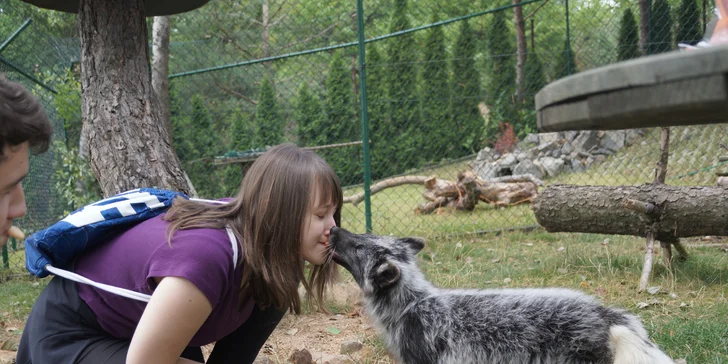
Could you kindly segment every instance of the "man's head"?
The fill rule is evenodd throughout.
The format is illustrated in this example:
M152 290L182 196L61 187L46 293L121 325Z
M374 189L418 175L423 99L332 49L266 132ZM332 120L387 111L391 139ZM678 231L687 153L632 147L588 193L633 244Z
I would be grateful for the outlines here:
M39 101L19 84L6 80L4 76L0 74L0 247L4 245L8 238L8 230L12 225L13 219L23 217L26 212L25 199L21 183L29 171L29 155L30 151L41 153L48 149L52 132L52 127Z

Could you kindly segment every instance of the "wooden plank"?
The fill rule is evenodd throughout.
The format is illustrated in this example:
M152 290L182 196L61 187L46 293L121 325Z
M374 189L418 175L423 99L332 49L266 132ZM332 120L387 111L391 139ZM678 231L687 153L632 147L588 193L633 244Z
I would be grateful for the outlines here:
M540 132L547 132L573 130L603 130L685 125L692 125L728 122L728 81L725 73L657 84L635 88L630 88L595 94L584 98L543 108L537 114L537 125Z

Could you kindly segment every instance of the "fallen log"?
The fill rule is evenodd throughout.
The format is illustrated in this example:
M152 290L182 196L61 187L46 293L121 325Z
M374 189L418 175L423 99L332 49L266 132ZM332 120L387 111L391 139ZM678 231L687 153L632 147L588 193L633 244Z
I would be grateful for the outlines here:
M434 176L401 176L397 177L391 178L378 182L370 187L371 194L374 194L384 189L406 184L423 184L429 180L434 179ZM343 200L344 203L351 203L356 206L365 199L365 194L363 192L357 194L345 197Z
M533 202L532 208L538 223L550 232L577 232L628 235L646 237L651 230L655 228L653 239L670 242L678 238L698 236L728 236L728 188L707 186L670 186L660 185L624 186L614 187L608 186L552 185L542 190ZM640 202L654 205L639 207Z

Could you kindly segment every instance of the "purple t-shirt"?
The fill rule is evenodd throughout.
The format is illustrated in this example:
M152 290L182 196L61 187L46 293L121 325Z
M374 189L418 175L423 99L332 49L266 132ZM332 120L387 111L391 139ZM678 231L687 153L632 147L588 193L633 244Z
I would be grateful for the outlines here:
M242 310L237 310L238 296L237 292L241 282L242 263L238 263L235 270L233 264L233 250L225 229L199 229L177 230L169 246L166 235L168 224L161 215L142 222L105 244L81 256L76 262L76 273L95 281L151 295L155 286L154 277L182 277L193 283L207 298L212 306L212 312L190 342L189 346L200 346L219 340L239 327L249 316L254 304L252 300L247 301ZM147 304L100 290L89 285L77 283L79 294L96 316L101 327L113 336L130 340Z

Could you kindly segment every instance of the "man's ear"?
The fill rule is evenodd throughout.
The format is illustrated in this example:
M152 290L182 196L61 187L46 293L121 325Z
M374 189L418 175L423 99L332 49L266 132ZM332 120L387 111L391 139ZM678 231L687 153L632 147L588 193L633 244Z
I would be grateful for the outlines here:
M398 239L400 243L408 247L415 254L422 250L423 249L425 245L425 241L423 238L415 237L404 237L406 238L402 238Z
M373 283L382 288L386 288L394 284L399 280L400 276L400 271L399 267L390 261L386 261L377 268L373 278Z

